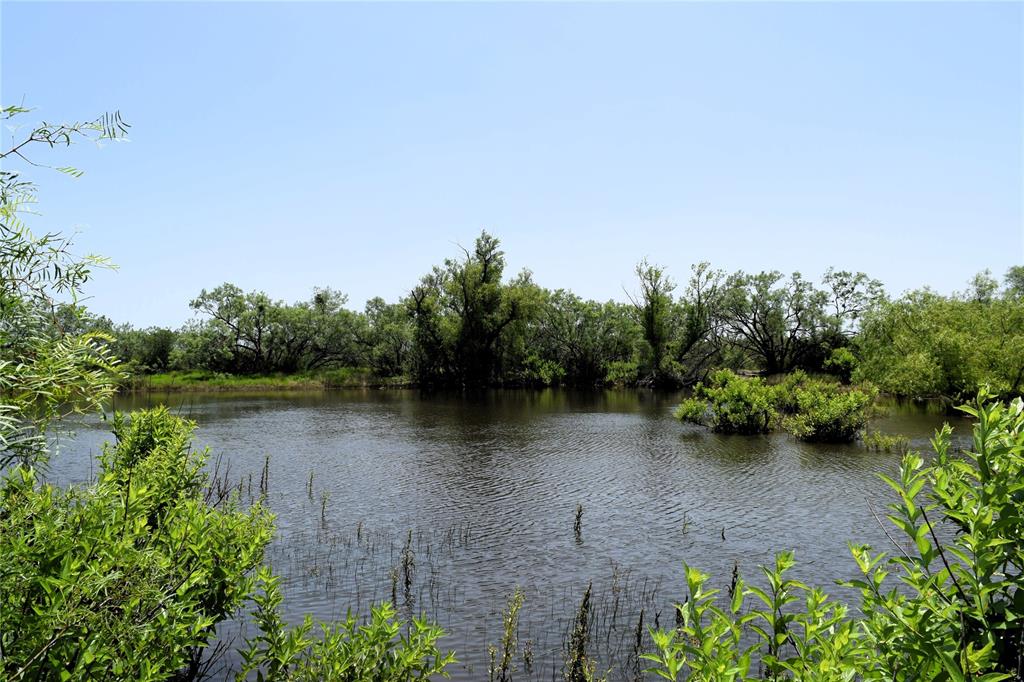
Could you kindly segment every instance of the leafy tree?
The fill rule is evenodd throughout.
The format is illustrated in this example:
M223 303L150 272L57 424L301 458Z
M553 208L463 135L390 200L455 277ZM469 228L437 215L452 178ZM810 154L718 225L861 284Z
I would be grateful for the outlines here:
M444 383L465 386L485 386L502 380L503 345L516 323L532 316L537 306L538 292L526 270L506 285L502 283L505 261L499 241L483 231L471 251L463 249L463 259L447 259L443 266L436 267L408 294L406 304L415 327L416 357L413 364L417 377L425 383Z
M820 368L833 348L848 344L848 337L853 334L853 325L882 294L880 284L863 274L829 270L824 279L825 289L819 289L796 272L787 281L781 273L774 271L750 275L741 271L729 276L721 302L722 329L727 341L743 351L759 367L770 374L786 372L798 367Z
M644 259L636 267L635 272L640 288L639 293L635 296L627 294L633 306L635 319L641 330L645 344L641 362L642 383L657 386L673 382L666 367L670 343L673 337L674 328L674 304L672 295L676 285L662 267L650 264Z
M709 263L702 262L692 267L692 273L676 312L679 321L677 325L678 330L671 346L671 352L680 381L686 385L705 378L711 368L722 361L723 340L720 331L721 319L720 315L721 299L724 292L725 275L723 271L712 269Z
M629 361L639 340L639 329L629 308L614 302L601 303L583 299L569 291L560 289L553 292L545 292L545 299L536 320L533 345L540 356L562 369L566 382L581 386L593 386L603 384L613 363Z
M1009 298L1016 299L1024 298L1024 265L1017 265L1011 267L1007 272L1004 279L1005 285L1005 296Z
M940 396L955 400L973 394L984 385L1000 396L1016 395L1024 388L1024 326L1024 300L1009 295L997 296L989 293L979 297L977 290L947 297L928 290L909 292L895 301L878 303L864 318L856 344L860 360L852 378L872 382L890 394L914 397Z
M388 377L401 375L408 371L413 350L414 327L403 304L388 304L381 297L376 297L367 302L364 314L356 328L356 338L369 365L378 375Z
M313 370L330 366L354 364L359 358L357 345L357 315L343 307L348 297L329 288L317 289L310 301L291 305L272 300L263 292L245 293L237 286L226 282L210 291L204 290L190 304L194 310L209 317L196 340L213 346L194 354L222 365L205 368L243 374Z
M26 207L36 202L36 187L14 170L0 170L0 356L0 468L18 459L23 461L44 460L47 455L45 432L50 423L70 412L98 410L114 390L119 376L116 361L108 348L111 338L99 333L80 333L77 323L80 314L77 302L81 289L96 268L111 267L108 260L95 256L76 257L71 240L56 233L34 235L21 218ZM35 146L69 146L79 140L107 140L123 138L128 128L117 113L84 123L62 124L41 123L0 152L0 160L33 162L27 156ZM11 106L0 109L0 119L17 131L16 118L28 110ZM56 169L75 178L82 174L77 169L66 167Z

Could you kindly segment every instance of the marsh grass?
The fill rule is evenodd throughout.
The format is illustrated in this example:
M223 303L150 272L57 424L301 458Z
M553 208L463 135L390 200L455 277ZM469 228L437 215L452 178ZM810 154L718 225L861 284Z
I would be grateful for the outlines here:
M367 368L338 368L313 373L238 375L202 370L174 371L152 374L136 374L123 381L119 389L125 392L199 392L283 390L321 390L347 388L396 388L407 387L412 384L406 376L382 377Z
M861 439L864 446L867 450L889 453L906 454L909 449L909 438L899 434L886 434L876 430L867 430L862 433Z

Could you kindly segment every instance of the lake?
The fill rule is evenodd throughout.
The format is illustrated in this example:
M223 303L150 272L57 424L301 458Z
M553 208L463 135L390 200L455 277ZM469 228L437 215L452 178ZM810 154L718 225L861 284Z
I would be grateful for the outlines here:
M305 613L332 620L394 596L402 613L429 615L449 632L442 645L457 651L460 662L451 669L453 680L487 679L488 644L499 644L503 607L515 587L524 591L515 679L560 680L564 645L583 592L592 582L591 651L612 680L640 679L634 642L642 610L644 627L674 623L672 603L684 599L683 561L712 574L715 587L727 587L734 567L755 583L759 567L784 548L796 551L795 576L843 595L833 582L857 571L847 549L848 540L888 550L889 543L874 514L882 518L891 497L875 473L897 471L899 455L869 452L857 445L806 445L787 435L722 436L671 418L680 394L635 391L490 391L466 395L397 390L264 394L179 394L118 397L115 407L124 411L163 402L198 423L196 444L209 447L221 473L255 498L266 463L269 505L277 515L278 536L267 558L284 578L286 616L298 622ZM87 481L108 429L92 419L62 439L49 476L60 481ZM909 436L914 448L925 450L935 429L948 419L960 434L969 434L969 422L911 406L893 406L872 427ZM222 638L238 637L244 623L222 627ZM573 530L578 505L582 506L580 532Z

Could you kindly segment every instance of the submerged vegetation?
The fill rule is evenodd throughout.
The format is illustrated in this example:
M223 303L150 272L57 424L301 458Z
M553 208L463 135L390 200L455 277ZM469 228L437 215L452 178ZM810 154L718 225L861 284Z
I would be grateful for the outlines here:
M893 452L901 454L905 454L909 448L909 439L905 436L898 434L886 434L876 430L867 430L862 435L862 441L865 447L870 450L884 452Z

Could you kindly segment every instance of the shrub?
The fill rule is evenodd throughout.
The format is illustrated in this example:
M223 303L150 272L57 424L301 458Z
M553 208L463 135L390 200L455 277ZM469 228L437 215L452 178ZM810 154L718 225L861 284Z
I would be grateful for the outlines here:
M454 653L441 653L435 644L444 633L441 628L416 618L403 636L403 623L396 618L394 605L385 602L372 609L369 621L362 625L352 614L339 624L319 624L321 637L310 636L314 623L308 615L301 625L289 629L279 614L281 599L278 578L263 568L258 577L262 592L254 595L255 609L252 615L260 633L246 640L247 649L240 650L244 666L235 679L243 682L255 671L259 680L267 682L318 682L325 679L334 682L404 682L429 678L433 675L448 676L444 669L455 660Z
M609 384L618 386L625 385L633 385L637 383L640 371L639 364L635 359L627 361L621 360L609 362L605 380Z
M829 371L839 378L842 383L846 384L850 383L852 375L857 365L857 358L849 347L841 347L832 349L829 356L824 363L825 369Z
M873 431L865 431L862 435L862 441L865 447L869 450L885 452L896 452L904 455L909 450L909 439L905 436L897 434L885 434L875 430Z
M845 390L825 384L811 383L794 391L796 410L794 414L787 415L782 421L783 427L801 440L824 442L852 442L866 427L877 392L870 387Z
M799 408L796 397L797 388L805 387L813 381L804 370L796 370L783 377L781 381L773 385L773 400L776 410L783 414L792 414L797 412Z
M679 419L705 425L720 433L756 434L769 432L776 417L774 401L774 390L761 379L744 379L727 370L713 373L707 384L699 383L694 387L694 397L686 401L677 408L675 415Z
M193 654L206 646L216 624L231 615L247 598L253 583L246 573L259 564L273 531L271 515L259 505L243 512L231 498L214 507L204 500L206 452L192 451L189 444L193 426L161 409L115 419L116 446L105 446L98 481L91 487L63 489L38 482L34 469L22 466L9 471L0 490L0 642L3 650L2 671L9 679L125 679L164 680L196 661Z

